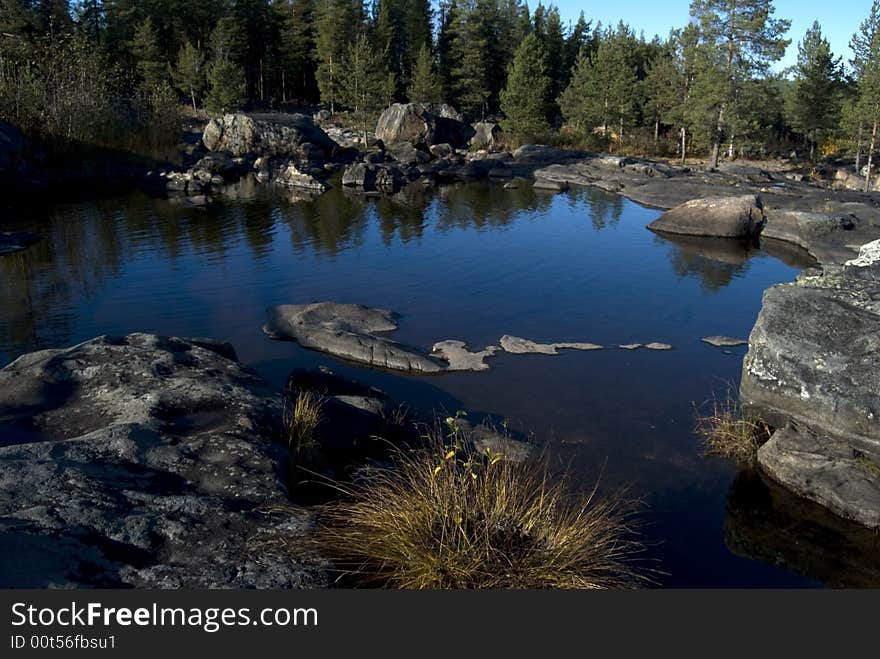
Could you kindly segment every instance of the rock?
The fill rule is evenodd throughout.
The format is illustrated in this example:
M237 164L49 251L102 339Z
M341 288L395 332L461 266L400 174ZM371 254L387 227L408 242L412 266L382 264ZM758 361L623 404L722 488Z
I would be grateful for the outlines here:
M363 163L355 163L345 169L342 180L343 187L355 187L364 189L366 191L375 190L376 186L376 167Z
M632 351L639 350L645 346L642 344L624 344L617 347L622 350Z
M653 231L699 236L730 238L746 238L759 234L765 221L762 202L757 196L750 195L735 197L711 197L687 202L671 210L648 226Z
M588 155L583 152L571 150L566 150L539 144L528 144L520 147L512 154L515 161L536 164L553 164L575 159L582 159Z
M820 271L807 271L794 283L774 286L764 293L762 308L750 337L749 350L744 360L740 393L743 401L776 427L783 427L790 419L805 428L849 441L854 449L880 456L880 332L880 261L863 266L826 266Z
M442 143L429 146L429 150L432 156L439 159L442 158L448 158L454 154L454 149L452 145L448 143Z
M491 452L493 456L499 456L503 459L516 463L522 463L529 459L534 451L534 446L526 441L512 437L505 431L500 431L486 423L475 425L465 419L460 419L456 422L462 430L472 446L479 453Z
M603 350L603 346L590 343L564 343L540 344L530 340L508 335L501 337L500 344L502 349L507 352L513 354L535 354L558 355L560 350L567 349L583 351Z
M877 461L854 450L850 443L839 438L788 425L774 433L772 437L758 452L758 462L764 472L800 496L816 502L841 516L858 522L872 529L880 528L880 465Z
M832 186L835 189L840 190L863 191L865 188L865 179L854 173L839 168L835 173L834 180Z
M375 136L387 146L404 142L413 146L426 148L436 144L447 143L454 145L462 145L467 142L466 129L461 120L461 116L449 106L414 103L403 104L396 103L384 110L378 121Z
M745 345L748 345L748 341L725 336L711 336L702 339L702 342L706 343L715 347L733 347Z
M849 261L844 265L854 267L870 267L880 262L880 240L876 240L861 246L858 258Z
M375 335L380 332L390 332L397 328L396 316L393 312L350 304L318 303L314 304L277 306L269 310L269 319L263 329L271 338L294 340L304 347L321 351L342 358L376 367L408 372L427 373L438 373L445 369L444 364L421 353L417 350Z
M497 353L500 349L496 346L490 346L479 352L470 352L466 343L459 341L445 341L434 344L431 353L448 362L448 371L479 371L488 370L489 366L485 363L486 359Z
M295 162L286 162L277 169L274 176L274 181L280 184L304 189L317 192L322 192L330 188L325 182L317 178L313 175L304 171Z
M568 183L537 178L534 183L534 188L537 190L543 190L555 192L563 192L569 189Z
M800 246L818 261L824 264L842 264L856 256L856 250L854 246L871 240L877 236L880 229L880 218L875 210L861 204L833 204L820 210L806 211L786 209L770 209L766 210L767 224L762 234L764 238L780 240Z
M236 362L232 346L215 341L134 334L124 337L100 337L65 350L50 350L24 355L0 371L0 533L0 583L5 587L266 588L309 588L326 584L321 565L313 560L295 561L260 546L261 541L296 541L306 536L312 523L309 515L286 508L285 483L289 466L288 450L276 441L281 415L280 393ZM267 513L273 506L285 512Z
M469 143L472 148L479 149L488 149L498 145L501 132L500 126L494 122L479 122L472 125L474 134Z
M653 342L645 345L644 347L647 349L657 351L668 351L673 350L673 346L669 344L661 343L657 342Z
M386 148L386 153L394 160L404 165L427 163L432 158L429 154L407 142L390 143Z
M13 253L24 250L33 245L38 243L44 239L40 234L26 232L6 232L0 231L0 256Z
M273 121L259 120L244 114L238 113L211 120L206 127L203 134L203 142L209 151L228 151L234 156L251 156L292 157L302 145L308 143L313 144L329 156L337 147L335 142L307 116L298 114L273 116Z

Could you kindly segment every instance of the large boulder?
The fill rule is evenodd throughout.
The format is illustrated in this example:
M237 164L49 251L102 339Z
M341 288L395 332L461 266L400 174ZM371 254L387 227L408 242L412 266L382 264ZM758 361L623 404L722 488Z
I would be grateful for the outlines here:
M203 142L210 151L228 151L234 156L293 156L305 144L311 144L322 150L326 155L330 155L337 147L336 143L305 114L279 115L276 121L256 119L241 113L225 115L221 118L212 119L205 128L203 135Z
M773 425L784 429L790 422L798 429L778 436L759 455L759 461L770 474L801 495L833 507L836 512L870 525L877 520L863 514L864 503L849 495L832 497L831 490L850 487L846 481L858 478L880 479L880 398L880 246L876 243L863 247L862 256L843 266L830 266L803 274L796 283L774 286L764 293L762 310L750 337L750 348L743 365L741 395L744 404L756 411ZM824 474L822 480L808 476L811 472ZM850 462L843 464L841 455Z
M674 208L649 225L650 229L661 232L685 235L742 239L758 235L762 229L765 221L763 205L759 197L752 194L734 197L711 197L689 201Z
M312 524L309 516L296 511L268 512L285 507L289 457L287 447L276 442L282 413L281 394L236 361L231 345L213 341L134 334L124 337L101 337L64 350L50 350L24 355L0 371L0 439L0 584L4 587L273 588L317 587L325 583L321 565L274 554L269 547L303 538Z
M463 122L461 117L451 106L416 103L401 104L397 103L385 109L378 120L375 137L387 145L403 142L426 149L434 144L449 143L455 146L463 146L470 137L471 131Z
M474 134L469 143L471 147L478 149L491 149L499 144L501 129L497 123L493 122L478 122L473 125Z

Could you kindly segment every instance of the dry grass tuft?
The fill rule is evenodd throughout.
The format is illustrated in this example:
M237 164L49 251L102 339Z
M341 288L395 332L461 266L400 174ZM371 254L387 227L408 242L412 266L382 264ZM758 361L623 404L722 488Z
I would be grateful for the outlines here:
M711 410L706 414L698 414L696 431L703 439L706 445L708 454L731 459L741 466L751 466L756 462L758 449L771 438L772 430L762 419L746 412L735 394L729 390L726 397L720 401L716 398L711 401Z
M454 419L446 420L454 430L446 436L436 431L427 439L427 446L416 450L397 449L390 467L370 467L353 484L341 486L344 500L320 507L318 542L323 553L333 560L342 574L359 584L408 589L564 588L563 589L632 588L647 580L630 562L641 549L629 524L633 512L621 501L591 495L578 500L569 496L567 480L551 477L545 461L517 464L489 451L479 453L463 440Z
M283 421L285 438L292 453L296 456L303 456L316 449L315 433L322 419L323 398L311 391L299 391L297 392L289 392L285 399Z

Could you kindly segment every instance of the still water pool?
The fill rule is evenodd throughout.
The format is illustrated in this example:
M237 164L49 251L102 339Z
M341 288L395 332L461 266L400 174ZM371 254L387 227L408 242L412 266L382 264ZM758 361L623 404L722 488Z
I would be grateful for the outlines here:
M280 386L293 368L326 365L338 373L379 386L397 400L422 409L467 410L472 417L488 416L534 438L554 460L567 465L583 488L620 489L642 500L643 534L663 586L800 586L853 581L813 533L797 531L813 511L754 476L739 474L724 460L706 457L694 431L694 407L738 382L744 347L724 351L701 343L701 337L721 334L746 338L759 312L762 292L773 284L793 280L808 260L779 246L747 249L713 241L669 241L644 228L660 213L596 190L580 190L554 195L491 184L464 185L431 191L416 187L386 199L351 198L337 188L313 201L244 181L204 210L139 194L8 211L1 228L41 231L48 239L28 251L0 259L0 367L31 349L67 346L98 335L137 331L186 336L208 336L230 341L246 363ZM414 378L366 369L266 338L261 331L268 306L326 300L389 308L402 314L397 340L428 348L439 340L458 339L480 349L507 333L543 342L593 342L609 346L657 341L674 345L673 352L611 350L550 356L498 354L488 372ZM777 546L786 530L813 538L806 559Z

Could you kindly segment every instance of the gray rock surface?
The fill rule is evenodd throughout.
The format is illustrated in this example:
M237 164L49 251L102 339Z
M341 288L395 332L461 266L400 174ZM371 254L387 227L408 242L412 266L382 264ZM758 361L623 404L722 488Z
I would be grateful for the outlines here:
M102 586L150 588L311 588L326 583L319 562L303 562L259 548L260 540L295 540L307 533L312 521L306 514L290 511L268 513L270 507L282 508L287 502L284 485L289 467L287 448L273 441L280 422L280 394L253 373L237 363L231 346L219 342L135 334L124 337L101 337L65 350L48 350L22 356L0 372L0 549L4 557L0 571L0 584L6 587L57 587Z
M853 520L873 529L880 528L880 464L877 460L853 450L851 443L836 437L789 425L775 432L773 436L758 452L758 463L768 475L805 498L820 504L845 518Z
M668 351L673 350L673 346L669 344L658 342L653 342L645 345L644 347L647 349L657 351Z
M501 132L500 126L494 122L480 122L473 124L474 134L469 143L471 147L478 149L489 149L498 145Z
M460 115L449 106L414 103L403 104L397 103L385 109L378 120L375 133L376 137L384 142L386 146L397 143L408 143L413 146L427 148L433 145L447 143L458 146L467 142L467 127L462 123Z
M238 113L211 120L204 129L203 142L209 151L227 151L236 156L292 157L303 144L313 144L329 156L338 145L308 116L299 114L287 115L268 115L263 118L255 118L244 114Z
M736 197L712 197L689 201L671 210L649 225L650 229L660 232L698 236L729 238L747 238L759 234L763 227L765 219L761 199L753 195L745 195Z
M466 343L459 341L450 340L436 343L431 350L433 354L447 362L449 371L482 371L490 368L485 360L500 351L497 346L488 346L484 350L477 352L470 351Z
M500 339L501 348L505 351L512 354L535 354L558 355L560 350L567 350L587 351L602 350L603 346L591 343L567 343L563 342L550 344L542 344L523 338L506 335Z
M727 336L710 336L702 339L702 342L706 343L715 347L735 347L744 345L748 345L748 341Z
M781 427L786 419L794 419L803 425L847 439L863 450L880 455L880 286L880 260L865 266L827 266L820 271L805 272L795 283L775 286L765 291L761 313L750 337L750 347L743 364L741 392L744 402L756 408L775 425Z
M842 515L873 526L878 520L867 511L878 510L874 492L880 490L880 469L865 469L880 462L880 269L874 246L867 246L855 265L829 266L802 274L795 283L776 286L765 291L761 313L750 337L750 347L743 364L740 392L743 403L778 428L793 427L777 433L759 457L759 463L771 476L801 496L811 499Z
M6 232L0 231L0 256L13 253L27 249L29 247L42 241L43 237L38 234L27 232Z
M416 350L375 334L397 330L396 315L390 311L351 304L325 303L277 306L269 310L269 319L263 329L271 338L294 340L304 347L321 351L342 358L376 367L408 372L437 373L443 371L446 365Z

